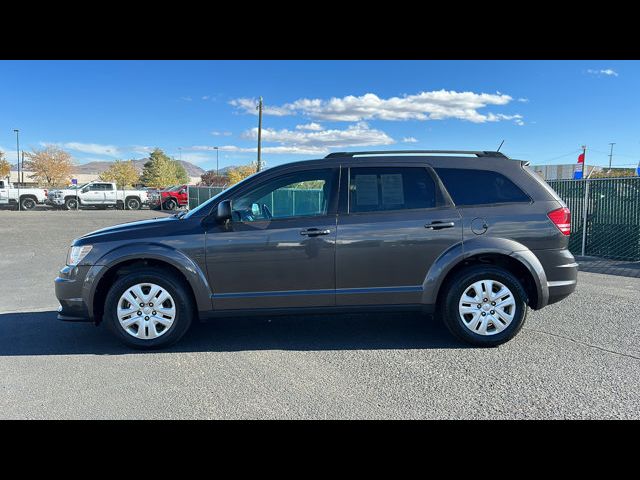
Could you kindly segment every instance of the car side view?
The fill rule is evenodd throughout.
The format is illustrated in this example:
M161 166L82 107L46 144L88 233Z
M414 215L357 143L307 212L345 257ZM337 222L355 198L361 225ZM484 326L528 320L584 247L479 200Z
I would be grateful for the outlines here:
M132 347L146 349L166 347L180 339L192 322L218 316L361 311L409 310L436 314L456 337L475 346L497 346L514 337L523 326L529 308L539 309L570 296L576 286L578 266L568 248L571 214L561 199L524 161L510 159L498 152L472 151L335 152L322 159L285 164L256 173L188 212L158 219L128 223L92 232L73 241L66 263L55 280L56 295L61 304L58 319L105 323L121 341Z

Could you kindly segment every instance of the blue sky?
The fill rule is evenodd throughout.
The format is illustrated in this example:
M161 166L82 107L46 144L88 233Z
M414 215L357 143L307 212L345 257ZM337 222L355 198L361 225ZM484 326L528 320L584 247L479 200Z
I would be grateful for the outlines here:
M263 95L266 109L263 119L263 156L268 166L322 156L330 151L383 149L495 149L504 138L503 152L514 158L530 160L534 164L574 163L581 144L587 144L587 163L603 165L608 162L609 142L614 142L614 165L636 166L640 157L640 61L585 61L0 61L0 147L11 161L15 159L15 128L19 128L21 145L24 149L39 148L48 143L63 145L80 164L93 160L141 158L156 145L174 157L188 160L204 168L215 168L215 146L220 147L220 167L247 163L255 158L257 117L253 106L256 98Z

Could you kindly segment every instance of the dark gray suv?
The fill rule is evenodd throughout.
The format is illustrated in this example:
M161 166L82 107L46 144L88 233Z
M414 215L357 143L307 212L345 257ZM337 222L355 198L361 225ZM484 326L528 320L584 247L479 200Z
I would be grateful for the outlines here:
M411 310L437 314L458 338L479 346L496 346L512 338L522 328L528 308L540 309L571 294L576 287L577 263L567 248L570 230L570 212L557 194L522 161L512 160L497 152L404 151L332 153L323 159L285 164L256 173L189 212L153 220L128 223L92 232L73 241L66 264L55 281L60 320L103 322L126 344L140 348L162 348L180 339L194 320L218 316L320 312Z

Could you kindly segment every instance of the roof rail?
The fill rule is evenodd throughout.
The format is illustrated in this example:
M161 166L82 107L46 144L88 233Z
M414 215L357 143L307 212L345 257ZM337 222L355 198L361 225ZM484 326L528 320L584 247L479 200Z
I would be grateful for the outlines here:
M505 154L495 151L473 151L451 150L398 150L396 151L390 150L384 151L371 151L349 152L336 152L328 154L325 158L351 157L358 156L384 155L403 154L460 154L475 155L478 157L493 157L508 158Z

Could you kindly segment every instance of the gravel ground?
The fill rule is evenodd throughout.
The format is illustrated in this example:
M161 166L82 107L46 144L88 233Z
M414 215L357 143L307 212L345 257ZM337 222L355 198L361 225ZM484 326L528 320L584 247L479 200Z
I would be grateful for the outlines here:
M166 351L149 353L134 352L121 346L103 327L57 322L53 280L72 238L88 231L116 223L163 215L147 211L16 212L0 211L3 239L0 251L0 349L0 418L467 418L471 419L640 418L640 279L580 272L577 291L566 300L531 314L517 338L496 349L470 349L454 340L438 321L407 313L224 319L197 326L176 346Z

